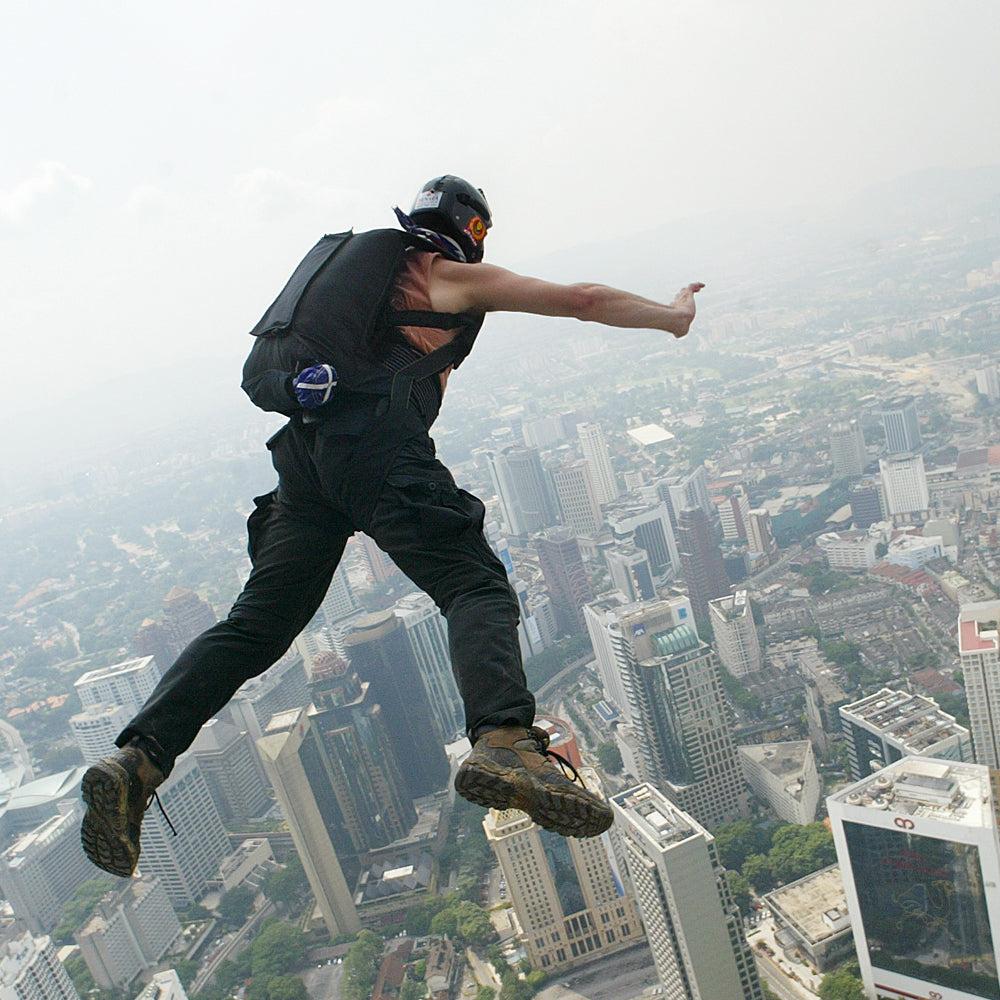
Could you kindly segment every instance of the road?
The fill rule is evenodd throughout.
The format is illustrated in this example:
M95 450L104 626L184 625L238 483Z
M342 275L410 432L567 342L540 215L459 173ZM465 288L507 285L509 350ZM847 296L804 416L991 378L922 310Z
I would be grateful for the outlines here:
M556 982L538 993L535 1000L634 1000L644 995L645 991L659 983L649 948L645 945L609 957L593 964L581 972L568 971L562 975L555 973Z
M492 966L477 955L471 948L466 948L466 958L477 982L482 986L487 986L499 991L502 985L498 977L492 974Z
M595 660L592 652L582 656L565 667L555 675L539 687L535 694L536 701L541 702L550 690L556 687L572 672Z
M769 957L756 951L755 956L761 979L765 981L780 1000L817 1000L816 995L802 986L789 980Z
M205 967L201 969L188 991L190 995L194 995L208 983L222 961L232 956L247 941L248 937L259 924L274 912L274 905L268 901L263 908L255 914L239 931L213 958Z

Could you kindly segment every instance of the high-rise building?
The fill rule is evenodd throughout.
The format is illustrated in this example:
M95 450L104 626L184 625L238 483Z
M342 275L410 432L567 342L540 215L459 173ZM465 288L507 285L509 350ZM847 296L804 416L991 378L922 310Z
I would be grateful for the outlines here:
M748 511L747 524L747 538L748 550L752 553L759 553L767 555L773 554L777 549L769 512L763 508L755 508Z
M902 517L910 515L927 513L929 506L929 494L923 459L918 453L907 455L897 455L880 459L879 464L887 514L891 517Z
M253 739L257 739L274 715L286 710L309 705L308 682L302 657L293 647L266 672L245 682L237 692L229 706L234 722L238 728L249 733Z
M91 876L93 870L80 848L81 809L79 802L62 802L60 813L47 819L34 829L23 834L0 855L0 890L11 905L15 917L23 922L33 933L40 934L50 932L59 921L63 905L72 897L77 886Z
M537 450L532 448L510 447L499 453L489 453L487 459L494 486L498 496L504 521L511 535L527 535L553 525L557 520L556 499L548 475L543 467Z
M613 586L631 601L650 600L656 598L656 589L650 564L648 553L631 542L625 542L606 550L604 554Z
M920 449L922 443L915 403L912 398L897 399L887 405L882 415L887 453L891 455L914 452Z
M959 648L976 761L992 768L1000 768L1000 600L962 605L958 619L958 632Z
M584 839L565 838L538 827L525 813L512 809L502 811L490 810L483 822L486 835L503 872L529 961L535 967L549 972L633 946L644 938L634 900L626 895L605 837ZM589 789L602 794L595 772L585 767L578 772Z
M973 762L972 740L969 730L957 723L954 717L942 711L933 699L883 687L880 691L839 708L853 780L860 779L907 755L930 757L968 762Z
M257 746L289 827L299 857L331 938L360 931L360 924L354 902L331 838L326 812L335 807L335 800L316 773L319 738L304 709L290 711L274 720L275 727L258 740Z
M362 680L369 682L372 700L380 705L390 738L399 760L405 763L404 777L412 799L436 792L445 786L449 773L448 762L433 723L433 715L419 669L403 623L389 610L361 618L344 640L351 666Z
M812 744L807 740L757 744L738 747L739 758L747 783L757 798L768 805L777 817L785 822L805 825L814 821L822 787L817 770Z
M977 392L991 402L1000 401L1000 367L993 365L987 365L975 371Z
M98 987L108 990L120 990L129 985L138 974L156 966L181 932L180 923L161 884L155 877L140 876L127 881L104 896L86 922L75 935L82 956Z
M163 972L154 973L150 981L133 1000L188 1000L187 994L175 969L169 969Z
M379 548L375 541L365 534L360 534L363 553L373 581L376 585L384 582L402 573L386 552Z
M681 511L691 508L699 508L709 517L713 516L714 508L708 488L706 470L702 464L692 470L684 471L673 469L657 485L658 496L667 504L672 525L676 528Z
M271 802L266 781L249 734L241 731L234 724L226 713L211 720L203 726L191 748L217 809L225 822L242 823L259 816L268 808Z
M628 701L631 721L640 750L642 776L710 829L748 814L748 797L734 742L718 663L712 649L697 636L688 599L677 598L624 607L618 613L610 631Z
M207 629L216 624L217 618L212 607L192 590L175 586L165 597L163 603L163 626L177 655L195 638Z
M134 715L152 692L162 675L160 668L151 654L143 657L127 660L111 666L88 671L75 682L75 690L84 709L102 705L121 705Z
M525 446L542 450L550 448L566 438L566 433L563 421L559 415L552 415L528 419L524 419L520 428Z
M855 419L832 424L830 428L830 449L834 479L855 478L862 476L867 463L867 454L863 432L860 423Z
M724 495L716 498L715 503L725 541L737 542L748 539L750 502L748 493L743 485L738 484Z
M15 924L4 930L0 936L0 996L5 1000L80 1000L79 995L58 957L49 936L35 937Z
M884 519L881 492L877 483L871 480L866 480L852 485L850 492L850 504L852 512L852 520L855 527L860 530L865 530Z
M630 721L629 702L622 678L611 630L617 619L617 612L630 602L619 592L613 592L600 598L584 607L584 617L594 654L598 673L605 695L620 711L626 723Z
M599 531L603 521L600 504L589 463L583 459L562 465L552 476L564 523L577 533L586 536L594 535Z
M423 592L405 596L395 604L394 612L404 626L431 711L440 742L444 744L462 736L465 730L464 707L458 691L451 664L447 624L433 600Z
M121 705L109 704L99 704L86 707L83 711L72 716L69 723L74 738L82 753L85 762L88 766L115 750L115 739L127 725L134 714L132 710Z
M709 622L708 602L729 594L730 586L720 549L715 537L712 524L704 511L699 508L683 509L678 515L677 536L682 576L686 585L695 617L700 624Z
M591 470L595 492L599 503L608 503L618 496L619 491L617 482L611 462L605 435L600 425L591 422L577 424L577 431L583 455Z
M340 621L358 610L360 603L354 593L349 580L346 567L342 561L334 575L326 595L321 604L317 615L328 628L332 628Z
M708 606L716 650L723 666L734 678L741 678L761 670L763 666L763 656L748 591L740 590L735 593L709 602Z
M996 794L985 766L908 756L833 794L827 801L866 996L903 997L946 997L961 1000L1000 996L997 956L1000 945L1000 899L995 888L1000 882Z
M132 649L138 657L153 656L160 671L164 672L172 665L178 653L162 623L151 619L146 618L141 624L132 642Z
M583 563L576 537L569 528L560 527L551 529L538 537L535 543L540 566L552 603L557 625L562 632L574 634L582 631L585 627L582 608L595 598Z
M185 753L178 758L169 777L157 790L163 808L147 811L142 827L140 870L159 878L172 904L179 909L186 909L202 898L216 874L220 863L231 850L225 829L204 777L193 754ZM177 832L176 837L163 817L165 811Z
M677 570L680 566L678 549L670 519L668 505L664 502L652 504L633 496L623 498L609 507L606 513L608 523L616 539L624 541L631 540L648 554L651 567L654 573L661 574Z
M647 782L611 798L617 819L615 829L637 900L664 995L670 1000L763 1000L757 969L742 926L739 910L733 901L711 833Z

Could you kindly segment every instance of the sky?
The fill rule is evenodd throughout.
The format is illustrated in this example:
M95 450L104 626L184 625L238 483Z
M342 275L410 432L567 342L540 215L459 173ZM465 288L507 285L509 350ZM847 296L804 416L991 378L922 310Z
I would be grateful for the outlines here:
M421 183L442 172L462 174L486 190L496 221L487 243L488 260L523 269L598 238L620 239L627 260L629 235L682 217L821 204L918 169L999 164L1000 8L990 0L843 2L506 0L502 3L242 3L6 2L0 42L0 304L0 422L30 440L32 412L70 410L81 391L126 376L157 392L157 372L178 364L231 371L236 386L249 331L306 250L322 233L392 224L391 205L408 207ZM662 288L642 291L666 296L687 280L724 281L724 275L665 273Z

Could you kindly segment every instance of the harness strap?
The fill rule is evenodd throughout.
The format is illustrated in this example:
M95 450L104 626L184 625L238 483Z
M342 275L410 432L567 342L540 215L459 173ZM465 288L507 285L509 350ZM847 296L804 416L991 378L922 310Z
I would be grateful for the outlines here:
M449 330L459 327L467 327L478 321L479 317L469 313L442 313L424 310L392 310L387 315L387 320L391 326L413 326Z

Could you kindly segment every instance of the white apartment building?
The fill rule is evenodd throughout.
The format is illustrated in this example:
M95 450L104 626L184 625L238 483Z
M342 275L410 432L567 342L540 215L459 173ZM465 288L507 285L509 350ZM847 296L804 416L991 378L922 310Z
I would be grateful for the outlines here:
M0 1000L81 1000L60 960L48 936L35 937L29 932L23 932L15 926L6 931L0 947Z
M595 535L600 529L603 521L600 504L594 482L590 463L583 459L564 465L556 470L553 476L554 483L564 523L580 535L589 536Z
M134 715L149 696L162 676L153 656L145 656L128 660L111 666L88 671L75 682L75 689L84 709L102 705L122 705Z
M814 821L821 791L821 786L811 742L799 741L742 746L737 747L744 776L752 792L763 802L767 804L778 818L789 823L805 825Z
M619 493L617 481L613 470L603 429L596 423L586 422L577 425L577 431L583 455L590 467L595 492L599 503L606 503L615 499Z
M1000 401L1000 367L993 365L979 368L975 374L977 392L992 402Z
M113 704L99 704L90 706L71 717L69 724L75 740L87 765L95 763L102 757L114 751L114 741L132 718L132 711L123 705Z
M871 568L877 563L876 548L879 539L865 531L848 531L836 532L830 531L818 536L815 543L826 559L831 569L844 570L866 570Z
M961 606L958 620L959 649L970 719L976 762L995 768L1000 768L1000 599Z
M173 968L163 972L155 973L145 988L136 996L134 1000L189 1000L177 973Z
M740 590L733 594L708 602L709 614L713 630L715 646L721 663L732 677L741 678L759 671L763 665L763 656L748 591Z
M629 701L623 682L610 628L617 620L616 612L630 602L622 593L612 592L585 606L583 610L585 623L594 653L598 673L606 698L618 708L626 724L631 721Z
M887 513L891 518L904 518L914 515L922 515L927 513L929 508L929 494L923 458L920 454L904 454L879 459L882 487Z

